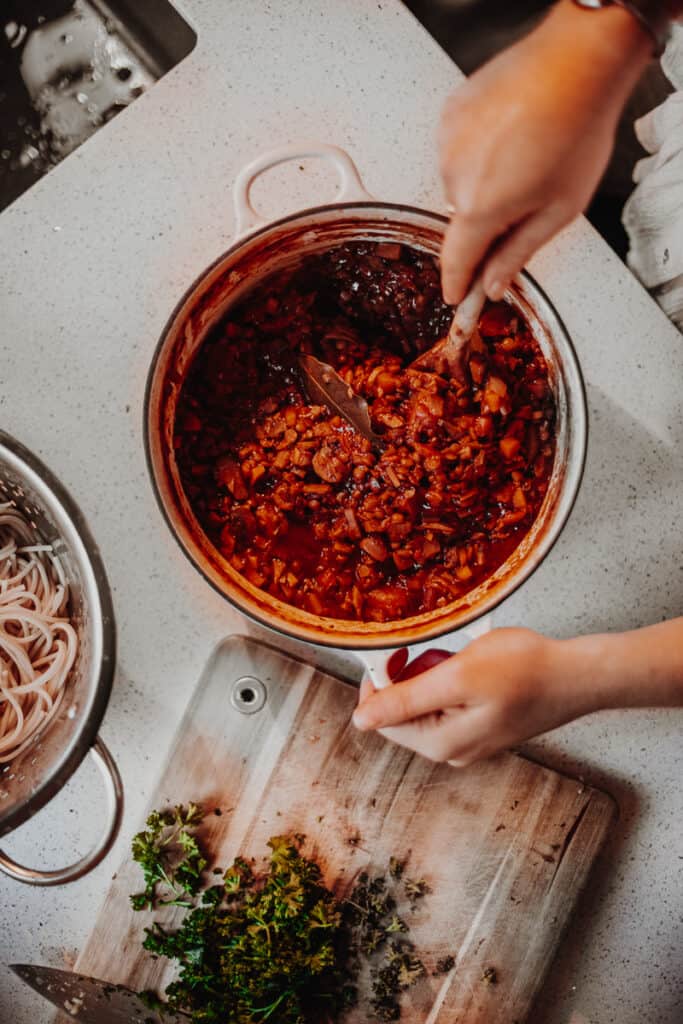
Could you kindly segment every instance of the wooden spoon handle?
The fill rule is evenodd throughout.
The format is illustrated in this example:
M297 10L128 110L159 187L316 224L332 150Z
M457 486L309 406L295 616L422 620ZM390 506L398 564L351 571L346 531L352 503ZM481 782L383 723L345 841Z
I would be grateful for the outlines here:
M415 359L411 365L418 370L431 370L454 377L463 382L467 379L466 366L471 341L477 329L479 319L486 297L481 277L476 277L469 291L456 310L447 336L441 339Z
M476 328L486 299L482 278L479 276L474 280L468 293L456 309L449 335L458 336L465 339L469 339Z

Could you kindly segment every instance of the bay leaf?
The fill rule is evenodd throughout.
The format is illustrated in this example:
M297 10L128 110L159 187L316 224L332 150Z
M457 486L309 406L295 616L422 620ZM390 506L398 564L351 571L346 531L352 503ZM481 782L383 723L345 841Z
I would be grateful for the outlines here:
M383 439L372 428L367 402L348 385L332 366L319 360L311 355L303 353L299 357L299 365L304 378L306 390L310 399L314 404L325 405L334 413L342 417L359 433L377 447L383 447Z

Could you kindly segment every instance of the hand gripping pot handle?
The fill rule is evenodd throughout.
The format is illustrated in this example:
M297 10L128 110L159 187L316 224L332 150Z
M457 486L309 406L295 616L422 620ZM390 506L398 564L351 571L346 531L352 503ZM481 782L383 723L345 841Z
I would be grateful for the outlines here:
M461 629L433 640L403 648L396 648L380 651L360 651L356 654L365 667L366 673L375 689L383 689L393 684L393 674L390 670L392 661L399 652L407 652L403 664L407 663L428 652L438 650L456 653L464 648L468 643L491 630L491 615L485 615Z
M123 786L117 766L104 742L97 736L90 751L104 779L108 798L108 813L105 831L93 849L77 862L65 868L46 871L21 866L0 849L0 871L18 881L37 886L50 886L63 884L74 881L87 873L103 859L111 847L120 827L123 810Z
M245 235L269 222L256 211L251 201L251 189L256 180L268 170L284 163L310 158L323 159L332 164L338 175L339 185L334 203L357 202L374 202L375 198L366 190L356 166L349 154L339 147L324 143L310 142L301 142L282 146L259 156L244 167L237 176L233 190L237 238Z

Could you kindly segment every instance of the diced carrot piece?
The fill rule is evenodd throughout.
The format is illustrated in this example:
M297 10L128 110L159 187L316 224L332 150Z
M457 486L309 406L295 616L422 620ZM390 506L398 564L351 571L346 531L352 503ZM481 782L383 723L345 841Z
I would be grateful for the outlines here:
M305 594L305 601L310 611L317 615L321 615L324 609L319 596L314 591L310 591Z
M500 449L505 459L511 459L517 455L521 447L521 442L518 438L507 436L501 439L499 443Z
M500 396L495 392L487 389L484 394L484 401L482 408L486 407L489 411L494 413L499 411L500 407Z
M428 559L438 554L441 550L439 542L435 540L424 540L422 555L424 559Z
M500 522L501 526L505 527L513 525L521 521L526 516L526 509L518 509L513 512L510 512L503 516Z
M517 487L514 492L513 497L513 506L518 509L526 509L527 503L526 496L524 492L521 487Z

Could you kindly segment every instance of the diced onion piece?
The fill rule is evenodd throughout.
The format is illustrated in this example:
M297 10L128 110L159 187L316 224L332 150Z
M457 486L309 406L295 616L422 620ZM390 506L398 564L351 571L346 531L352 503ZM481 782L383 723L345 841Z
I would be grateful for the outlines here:
M321 615L324 609L324 607L320 598L315 591L308 591L305 596L305 601L308 605L310 611L317 615Z
M361 549L376 561L384 561L388 556L387 548L384 543L379 537L374 536L370 536L363 539L360 544Z
M487 382L487 390L490 390L502 397L506 396L508 392L507 384L500 377L490 376Z
M349 528L349 534L355 539L359 539L362 535L354 510L348 507L344 509L344 515Z
M391 483L395 488L400 488L400 480L394 469L390 464L386 468L386 475Z
M477 437L489 437L493 432L493 421L490 415L486 414L477 417L475 423L475 433Z
M486 362L484 358L475 354L470 358L469 365L470 373L475 384L482 384L486 370Z

